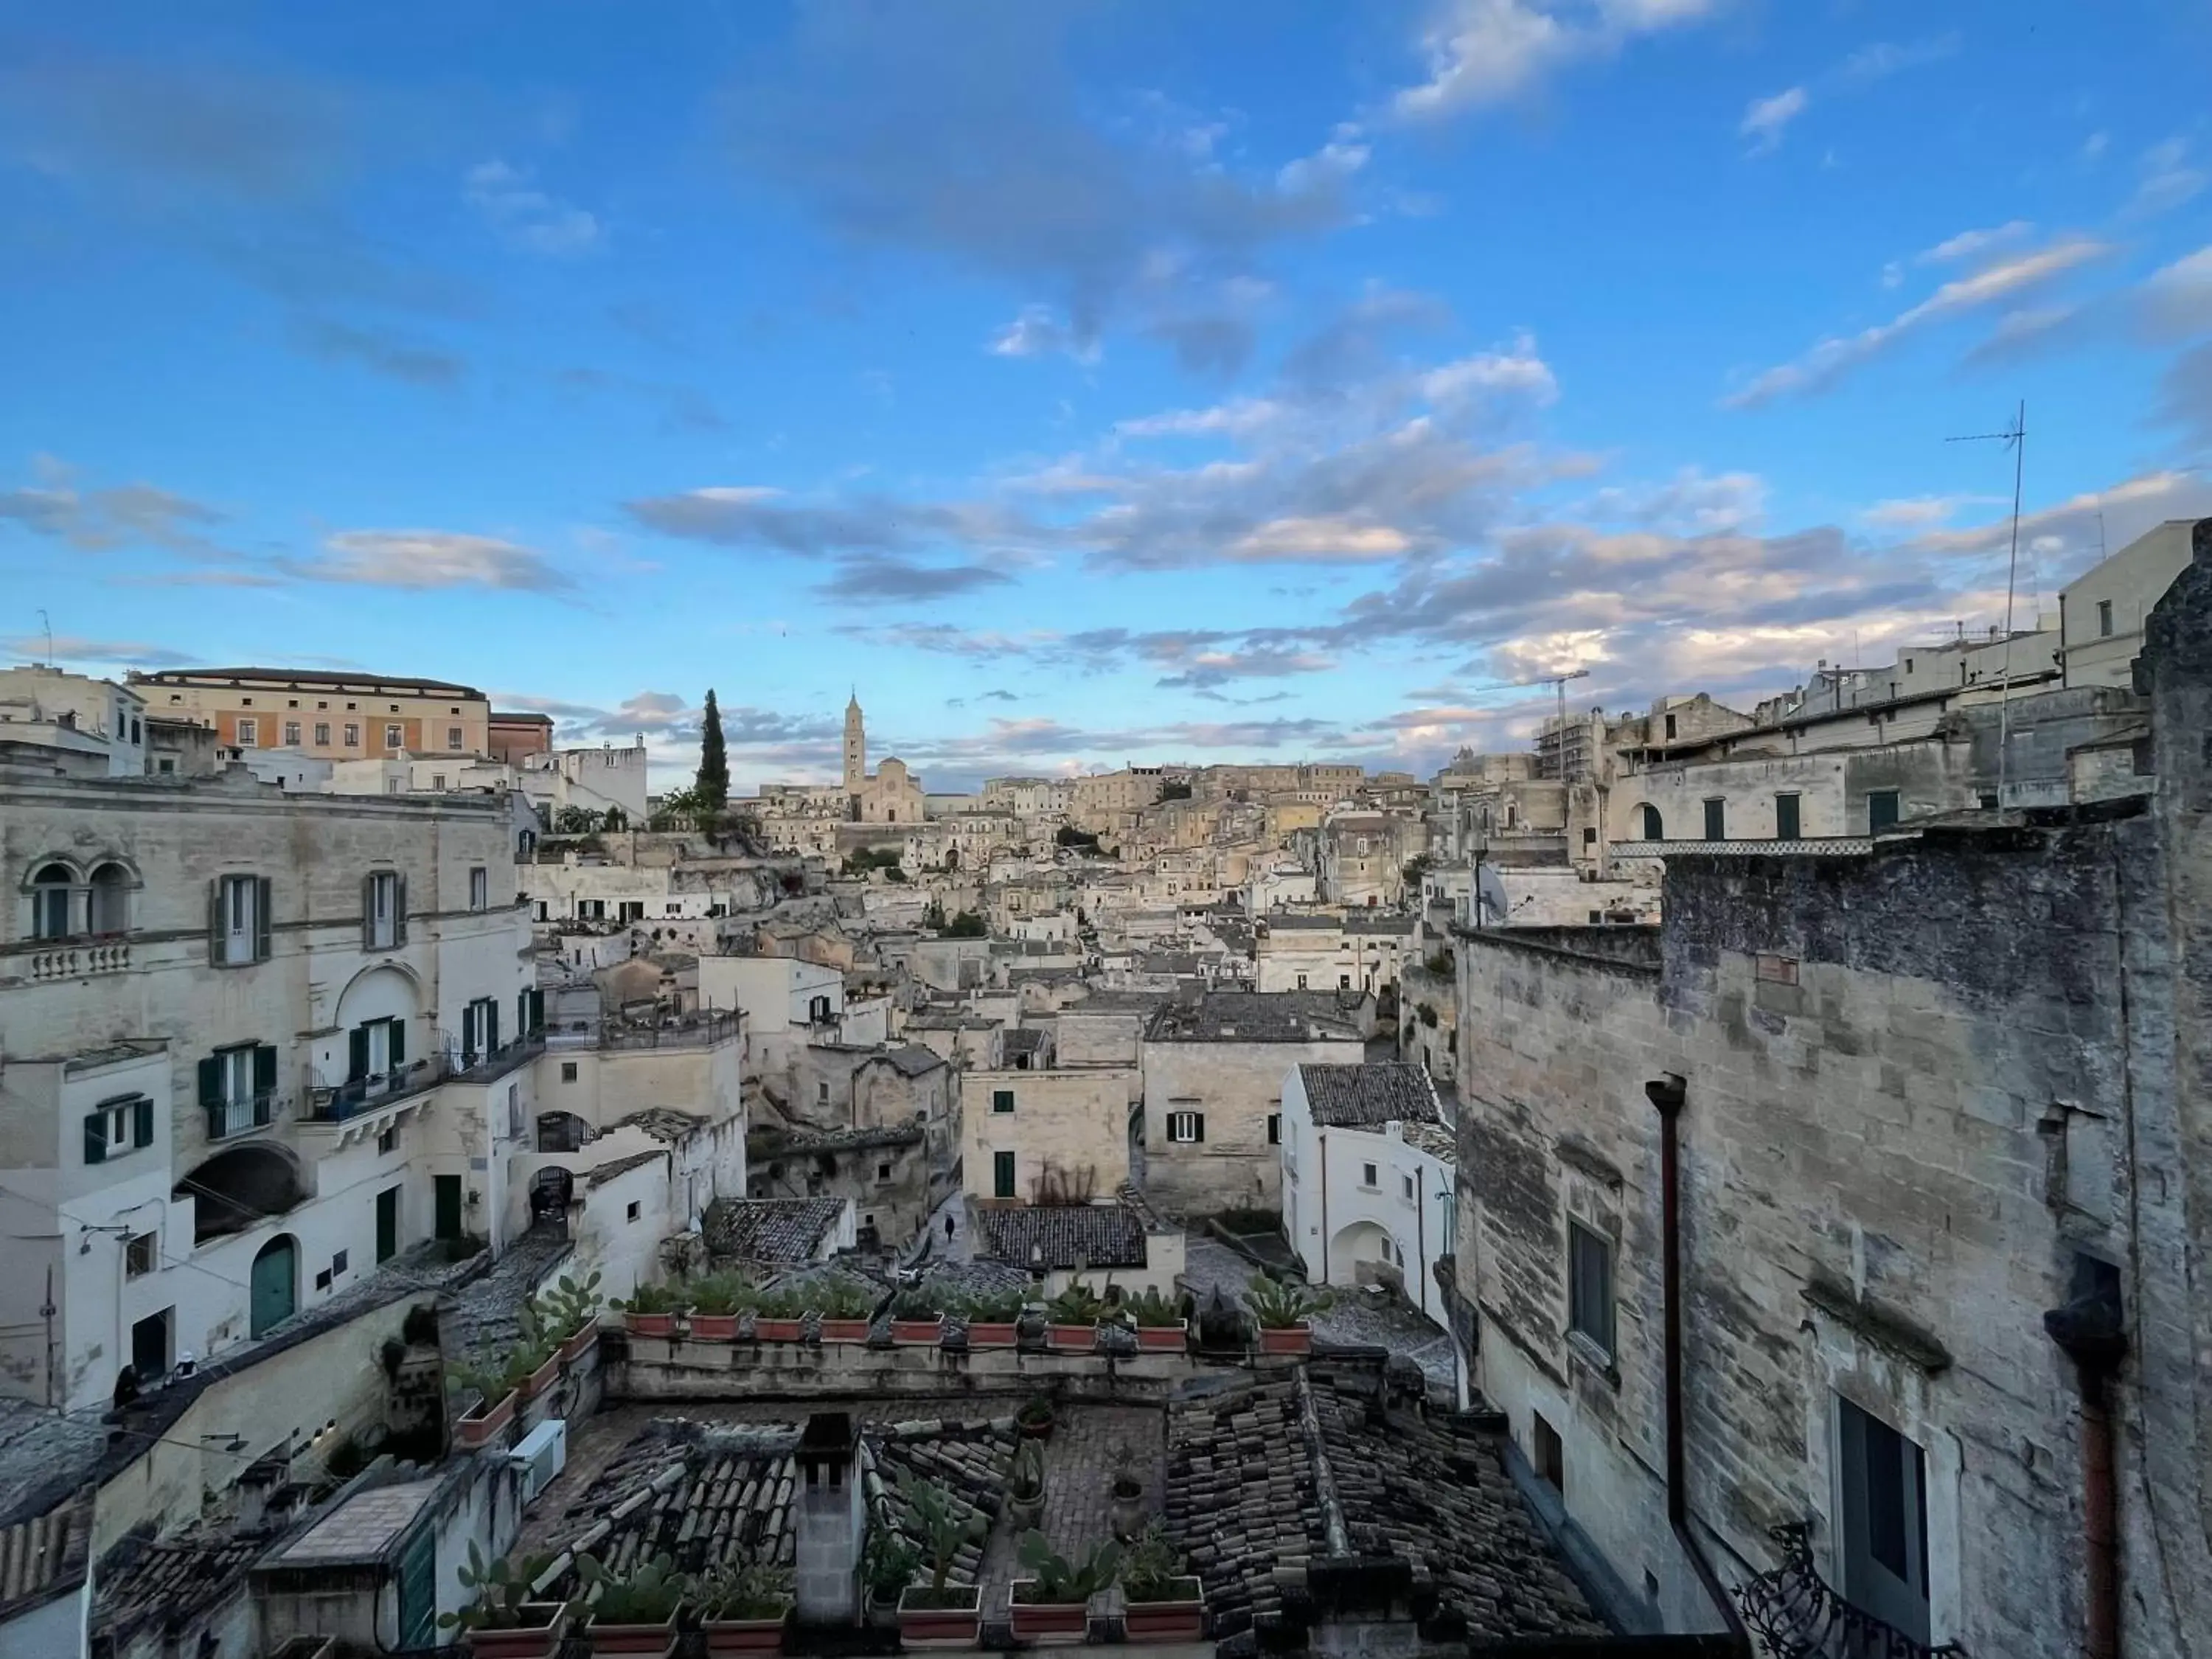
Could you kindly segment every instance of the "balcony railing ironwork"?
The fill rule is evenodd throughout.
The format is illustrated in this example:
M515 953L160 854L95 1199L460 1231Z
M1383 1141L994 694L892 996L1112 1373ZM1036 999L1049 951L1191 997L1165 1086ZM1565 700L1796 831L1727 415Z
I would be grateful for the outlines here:
M271 1091L238 1100L209 1103L205 1108L208 1116L208 1139L211 1141L223 1140L271 1126L283 1115L289 1103Z
M1765 1659L1966 1659L1966 1650L1953 1642L1930 1646L1850 1602L1820 1577L1812 1553L1808 1528L1794 1522L1772 1530L1783 1558L1778 1568L1745 1582L1736 1592L1743 1618Z
M541 1029L489 1049L480 1050L453 1045L398 1069L316 1088L311 1118L319 1122L338 1123L394 1103L447 1082L491 1083L544 1050L546 1036Z

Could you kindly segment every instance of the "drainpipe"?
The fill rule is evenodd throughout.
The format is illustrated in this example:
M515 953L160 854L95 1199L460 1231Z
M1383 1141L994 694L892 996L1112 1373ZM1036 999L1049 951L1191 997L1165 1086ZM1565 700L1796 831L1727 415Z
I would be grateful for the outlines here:
M1686 1480L1681 1310L1679 1116L1686 1100L1686 1084L1680 1076L1669 1073L1644 1084L1647 1097L1660 1115L1664 1350L1665 1456L1668 1517L1671 1529L1712 1605L1721 1613L1741 1652L1750 1652L1750 1636L1730 1595L1720 1581L1689 1524Z
M2118 1659L2120 1617L2118 1499L2109 1390L2128 1350L2124 1304L2118 1267L2078 1251L2075 1256L2071 1294L2067 1304L2043 1315L2046 1332L2075 1364L2081 1400L2085 1599L2081 1651L2085 1659Z
M1325 1286L1328 1284L1329 1251L1332 1240L1328 1222L1328 1136L1322 1133L1318 1137L1322 1216L1320 1258L1321 1265L1321 1283Z

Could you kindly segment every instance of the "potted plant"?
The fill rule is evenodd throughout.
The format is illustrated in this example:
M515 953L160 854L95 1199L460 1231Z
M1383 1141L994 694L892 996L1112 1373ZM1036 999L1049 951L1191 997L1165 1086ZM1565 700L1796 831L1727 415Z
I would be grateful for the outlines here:
M1026 1299L1024 1292L1016 1287L1000 1291L978 1292L969 1297L964 1305L969 1347L1014 1347L1018 1340L1018 1323Z
M602 1275L595 1269L581 1282L564 1274L552 1289L540 1297L541 1317L547 1329L558 1340L558 1356L564 1365L572 1364L596 1343L598 1336L597 1316L600 1302L599 1292Z
M1121 1577L1127 1639L1132 1643L1196 1643L1202 1639L1204 1620L1202 1581L1182 1572L1182 1563L1156 1520L1127 1553Z
M781 1649L785 1625L794 1602L791 1571L754 1559L731 1563L698 1582L695 1589L707 1654L714 1655L775 1652Z
M1310 1354L1311 1345L1310 1314L1329 1308L1334 1299L1327 1291L1316 1292L1299 1280L1278 1281L1260 1272L1249 1280L1246 1300L1258 1328L1259 1346L1262 1354L1299 1355Z
M524 1304L518 1315L518 1336L515 1346L508 1354L505 1370L513 1382L520 1402L526 1402L553 1385L560 1375L559 1343L546 1329L535 1304Z
M808 1293L809 1306L819 1316L821 1341L866 1342L875 1302L869 1293L850 1280L836 1279L817 1284Z
M1114 1455L1115 1473L1112 1479L1109 1522L1114 1536L1126 1544L1143 1532L1147 1518L1146 1484L1137 1472L1136 1456L1129 1446L1118 1447Z
M465 1363L452 1367L447 1373L447 1387L456 1394L476 1393L477 1399L454 1424L454 1443L462 1449L474 1449L486 1444L510 1424L519 1400L504 1367L478 1367Z
M970 1647L976 1645L980 1630L980 1590L976 1584L950 1583L951 1571L963 1545L980 1544L988 1530L983 1516L970 1510L963 1515L945 1487L923 1480L902 1482L901 1490L926 1552L929 1577L927 1583L912 1583L901 1595L898 1607L902 1639L906 1646Z
M1065 1290L1048 1304L1048 1344L1051 1349L1071 1352L1091 1352L1096 1347L1099 1322L1105 1310L1102 1299L1079 1279L1073 1279Z
M788 1291L777 1290L761 1292L753 1303L753 1334L761 1342L796 1342L801 1339L805 1307L799 1298Z
M705 1275L689 1284L688 1334L700 1341L728 1341L736 1339L741 1314L751 1304L753 1288L742 1276L733 1273L720 1273Z
M863 1550L861 1571L867 1599L866 1610L869 1620L896 1619L898 1601L920 1568L920 1553L903 1534L885 1522L871 1525Z
M941 1340L944 1330L944 1310L939 1298L925 1286L916 1285L900 1291L892 1306L891 1334L894 1343L910 1346L935 1345Z
M1014 1579L1010 1589L1010 1613L1014 1638L1022 1641L1060 1640L1080 1642L1088 1632L1088 1604L1092 1597L1113 1583L1120 1568L1121 1546L1110 1540L1096 1547L1079 1567L1053 1552L1042 1532L1032 1530L1023 1537L1018 1551L1019 1561L1031 1571L1031 1577Z
M1188 1323L1176 1299L1149 1285L1140 1293L1129 1298L1125 1305L1134 1322L1139 1348L1142 1351L1182 1352L1187 1346Z
M541 1659L555 1652L568 1619L568 1608L562 1601L533 1600L532 1586L550 1565L550 1558L539 1555L513 1565L503 1556L486 1565L473 1539L468 1546L468 1560L456 1571L462 1589L477 1592L471 1605L438 1616L439 1627L466 1633L471 1650L480 1659Z
M636 1286L629 1299L617 1299L611 1304L623 1315L625 1328L634 1335L665 1338L673 1336L677 1319L689 1304L681 1285L646 1284Z
M672 1558L664 1552L641 1564L620 1577L609 1573L595 1557L580 1553L575 1563L580 1585L577 1602L592 1652L599 1654L669 1654L674 1648L678 1613L690 1594L690 1580L675 1571Z
M1026 1529L1036 1527L1042 1520L1044 1506L1046 1469L1042 1441L1032 1438L1019 1439L1008 1478L1009 1513L1015 1526Z
M1016 1419L1018 1432L1024 1437L1042 1440L1049 1438L1054 1424L1055 1417L1053 1401L1048 1395L1040 1394L1030 1396L1018 1411Z

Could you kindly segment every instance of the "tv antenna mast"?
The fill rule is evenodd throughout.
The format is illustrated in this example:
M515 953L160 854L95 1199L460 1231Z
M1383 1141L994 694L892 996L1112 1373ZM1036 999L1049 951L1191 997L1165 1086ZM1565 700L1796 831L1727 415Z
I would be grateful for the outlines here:
M2018 568L2019 535L2025 448L2025 400L2017 405L2015 419L2008 429L1998 432L1954 436L1945 441L2001 441L2014 453L2015 464L2004 624L2005 632L2000 709L1997 808L2002 811L2008 773L2008 706L2011 679L2014 598Z

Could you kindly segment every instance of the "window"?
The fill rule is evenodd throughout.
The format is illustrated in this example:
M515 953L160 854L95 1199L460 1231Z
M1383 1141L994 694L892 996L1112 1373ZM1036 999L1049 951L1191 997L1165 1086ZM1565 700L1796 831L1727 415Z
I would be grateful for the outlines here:
M629 1222L636 1222L641 1218L641 1201L633 1200L627 1204L626 1218Z
M404 732L403 725L396 723L386 723L384 729L384 746L389 750L396 750L404 747Z
M1377 1166L1371 1163L1366 1163L1362 1165L1361 1186L1370 1188L1378 1188L1379 1183L1379 1174Z
M405 1067L405 1019L395 1017L367 1020L349 1031L349 1080L356 1082L402 1073Z
M2097 603L2098 631L2100 637L2110 637L2114 631L2113 604L2109 600L2101 600Z
M363 950L388 949L404 943L402 878L394 871L373 872L363 879Z
M1307 974L1300 973L1297 975L1296 981L1297 988L1302 991L1309 988Z
M1665 839L1662 817L1659 810L1649 802L1638 805L1639 838L1648 841L1660 841Z
M1869 834L1878 834L1895 825L1899 820L1900 793L1895 789L1869 792L1868 798Z
M1412 1175L1401 1175L1402 1198L1410 1203L1415 1197L1415 1182Z
M1664 716L1664 738L1670 742L1677 737L1677 717L1671 714Z
M888 1182L891 1177L892 1166L888 1163L878 1164L876 1178L880 1182Z
M487 867L471 867L469 875L469 904L471 910L484 911L489 907L489 875Z
M449 726L447 734L447 746L449 750L459 750L464 746L464 734L463 728L459 726Z
M1704 825L1704 839L1709 842L1718 842L1727 839L1725 801L1723 798L1708 798L1703 801Z
M1563 1443L1558 1432L1541 1414L1532 1413L1532 1463L1538 1476L1558 1491L1564 1492L1564 1468Z
M375 1147L379 1155L388 1155L396 1149L398 1142L398 1131L396 1127L386 1127L379 1132Z
M479 1057L489 1058L499 1049L498 1004L496 999L481 998L471 1001L464 1007L463 1032L464 1065L472 1065Z
M1799 838L1801 831L1800 805L1801 797L1795 793L1778 793L1775 799L1776 817L1776 838L1781 840L1794 840Z
M1016 1154L1011 1151L1000 1151L994 1153L994 1196L1000 1199L1013 1199L1016 1195Z
M1838 1494L1841 1513L1838 1538L1844 1597L1917 1644L1929 1639L1927 1564L1925 1461L1921 1448L1891 1426L1838 1396Z
M573 1084L578 1080L579 1072L579 1063L574 1061L563 1061L561 1066L561 1081L565 1084Z
M991 1109L994 1114L1012 1114L1015 1109L1015 1095L1012 1090L994 1090L992 1095Z
M345 1250L339 1250L333 1255L331 1266L331 1272L333 1276L341 1275L348 1270L349 1253Z
M217 878L210 885L210 957L215 965L240 965L266 960L270 955L271 884L268 878L234 875Z
M67 866L53 862L40 869L33 878L32 909L32 937L40 939L63 939L72 935L73 873Z
M1585 826L1582 831L1582 844L1586 847L1595 845L1597 832L1594 826Z
M1204 1139L1204 1118L1201 1113L1187 1109L1169 1112L1166 1121L1168 1140L1173 1144L1201 1144Z
M1267 1118L1267 1143L1271 1146L1279 1146L1281 1142L1281 1118L1279 1113L1269 1113Z
M84 1162L92 1165L151 1145L154 1138L153 1101L145 1096L130 1096L100 1103L85 1119Z
M442 793L447 789L447 775L441 773L432 774L431 781L433 792Z
M313 727L313 742L317 747L329 747L331 741L331 725L327 722L316 722Z
M346 723L343 726L343 746L349 748L358 747L360 744L360 728L357 723Z
M158 1233L147 1232L131 1236L126 1239L125 1249L125 1271L127 1279L136 1279L154 1272L159 1264Z
M1570 1249L1569 1322L1571 1331L1590 1342L1609 1363L1614 1352L1614 1321L1612 1251L1607 1243L1580 1223L1570 1220Z
M1344 990L1351 988L1351 978L1349 974L1339 974L1339 990Z
M827 1080L817 1082L817 1103L827 1103L830 1097L830 1086Z
M141 720L134 716L131 721L131 741L134 745L143 743L143 731Z
M251 717L240 717L236 723L236 741L240 747L257 747L258 738L258 724L257 719Z
M131 1368L142 1387L166 1376L171 1366L171 1335L174 1311L173 1308L162 1310L135 1322L131 1328Z

